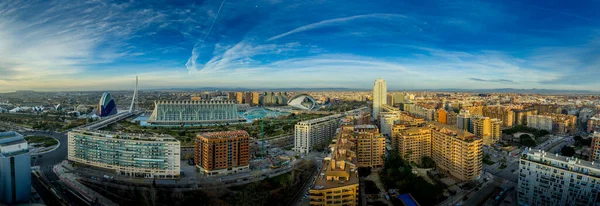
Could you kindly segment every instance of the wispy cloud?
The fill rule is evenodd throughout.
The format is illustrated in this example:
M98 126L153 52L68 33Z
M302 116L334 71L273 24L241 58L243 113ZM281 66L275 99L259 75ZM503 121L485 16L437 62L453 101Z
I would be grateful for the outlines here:
M482 82L487 82L504 83L516 83L512 80L506 79L489 79L473 78L469 78L469 80L477 81Z
M381 19L400 18L404 18L407 16L396 14L367 14L365 15L358 15L340 18L330 19L302 26L289 31L269 38L267 41L271 41L279 39L292 34L303 32L319 28L329 26L333 26L342 23L360 19L377 18Z
M119 58L143 55L142 51L136 51L135 46L128 45L126 41L132 34L160 20L163 15L148 9L132 11L127 10L130 4L110 4L91 2L72 2L68 4L64 4L58 1L47 1L37 4L20 1L11 1L0 7L0 65L4 65L13 72L4 74L5 79L9 78L13 80L36 80L36 79L81 73L90 65L111 62Z

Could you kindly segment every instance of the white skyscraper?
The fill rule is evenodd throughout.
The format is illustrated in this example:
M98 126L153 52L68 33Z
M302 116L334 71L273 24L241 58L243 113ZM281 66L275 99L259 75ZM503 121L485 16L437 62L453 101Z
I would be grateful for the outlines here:
M379 113L382 111L382 105L383 105L387 103L387 88L385 80L379 78L375 80L373 91L373 113L372 113L374 118L377 118Z

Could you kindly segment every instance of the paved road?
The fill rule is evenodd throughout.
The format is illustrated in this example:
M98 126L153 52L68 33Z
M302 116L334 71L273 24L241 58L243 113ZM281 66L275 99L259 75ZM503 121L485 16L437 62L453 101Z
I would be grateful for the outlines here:
M68 138L66 133L39 131L22 132L23 136L30 136L34 135L39 136L49 136L55 138L60 142L60 146L55 150L45 154L32 156L32 161L31 159L32 166L39 166L42 178L47 181L49 186L55 189L60 197L64 199L69 205L86 205L79 198L71 193L63 186L58 177L52 170L53 166L67 159L68 147ZM47 188L41 186L41 184L32 184L39 193L45 193L50 194ZM43 201L55 202L56 198L51 195L46 195L41 197L45 199Z
M32 156L32 166L39 166L41 167L52 166L59 163L67 158L68 148L68 138L66 133L49 132L39 131L34 132L26 132L22 134L25 136L30 136L35 135L44 136L48 136L52 137L56 139L60 142L60 147L55 150L51 152L42 155Z
M304 194L308 193L311 186L313 184L318 172L321 168L325 154L323 153L311 153L306 156L306 159L311 160L309 159L315 160L315 165L316 163L317 167L312 176L314 176L308 180L303 186L301 190L297 193L295 197L291 203L293 205L308 205L305 203L309 203L309 201L310 195L308 198L304 198Z

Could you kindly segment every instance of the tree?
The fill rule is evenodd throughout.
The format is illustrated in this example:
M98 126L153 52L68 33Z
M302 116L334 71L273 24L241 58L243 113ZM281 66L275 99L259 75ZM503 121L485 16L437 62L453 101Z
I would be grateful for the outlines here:
M366 177L370 175L371 173L371 168L367 167L359 167L358 170L359 177Z
M535 140L531 139L532 138L528 138L521 141L523 142L521 144L524 146L531 147L535 147L536 145L536 144Z
M431 157L425 156L423 158L422 156L421 162L421 166L424 168L434 168L436 166L435 162Z
M520 135L520 144L524 146L531 147L537 146L536 145L536 144L535 140L532 139L530 135L525 134L521 134L523 135Z
M578 142L580 142L584 139L580 136L575 136L573 139Z
M561 150L561 154L564 156L572 157L575 153L575 149L572 147L568 146L564 146Z
M519 137L521 141L528 138L531 138L531 136L527 134L521 134Z

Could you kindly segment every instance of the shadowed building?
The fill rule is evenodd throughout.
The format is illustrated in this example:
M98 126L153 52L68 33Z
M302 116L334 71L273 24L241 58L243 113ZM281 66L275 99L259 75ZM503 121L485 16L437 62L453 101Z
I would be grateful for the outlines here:
M31 158L29 154L28 145L23 136L15 132L0 132L0 205L5 204L12 205L18 203L26 203L29 201L31 190Z
M527 148L522 152L519 164L519 177L517 189L518 205L598 205L600 196L598 190L600 179L600 165L573 157L567 157L556 154L550 154L540 150L534 150Z

